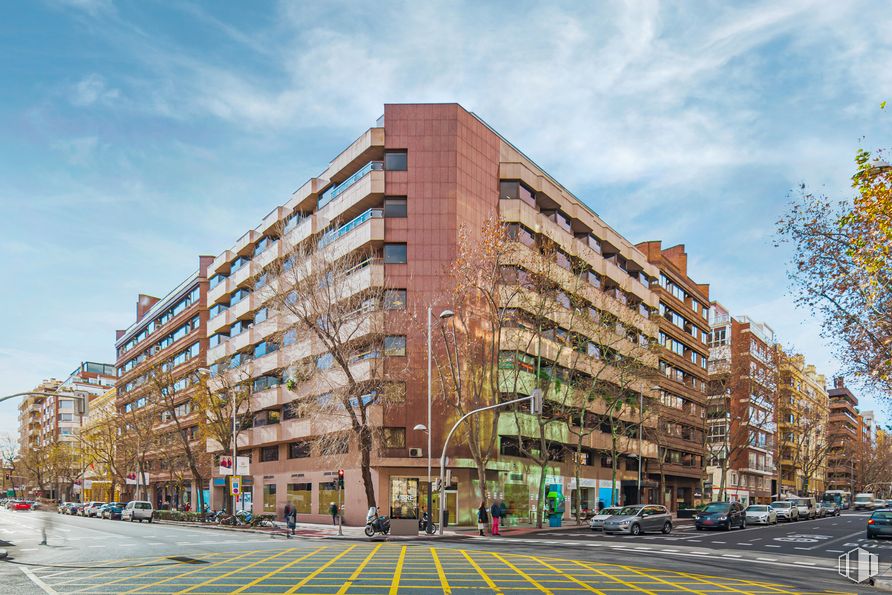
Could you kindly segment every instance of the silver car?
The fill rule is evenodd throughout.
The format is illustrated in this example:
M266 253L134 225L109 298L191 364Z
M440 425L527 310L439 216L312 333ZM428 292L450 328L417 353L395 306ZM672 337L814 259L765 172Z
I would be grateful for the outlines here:
M746 520L748 524L762 524L769 525L778 523L778 518L777 513L771 506L765 505L750 505L745 510Z
M590 528L594 531L598 531L603 529L605 521L618 514L623 509L620 507L608 507L603 509L590 520Z
M622 508L617 515L610 517L603 525L605 533L626 533L632 535L638 535L642 533L659 531L668 535L672 529L672 516L664 506L656 505L635 505Z

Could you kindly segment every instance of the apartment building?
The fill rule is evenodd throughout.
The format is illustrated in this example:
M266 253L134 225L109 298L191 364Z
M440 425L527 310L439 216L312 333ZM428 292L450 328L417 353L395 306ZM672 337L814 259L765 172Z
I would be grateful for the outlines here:
M117 392L114 387L92 400L80 431L85 468L83 476L79 481L82 500L86 502L95 500L107 502L119 500L124 483L115 479L113 470L108 463L108 456L114 453L114 447L118 438L116 434L118 427L109 425L109 421L114 419L117 414Z
M859 420L858 399L845 384L844 377L835 377L833 387L828 391L829 403L829 423L828 436L831 446L828 454L827 475L827 489L840 490L848 490L854 494L860 486L857 476L860 463L862 425Z
M790 355L784 354L779 346L779 388L776 410L779 440L777 465L781 494L820 494L826 489L826 460L830 445L828 433L830 406L824 375L818 374L814 366L805 362L804 356L798 354Z
M683 244L664 249L660 242L647 242L636 245L660 271L659 282L653 286L659 300L659 315L656 319L659 327L659 343L662 347L660 366L663 373L658 381L660 388L659 421L655 440L660 450L655 464L648 469L648 477L655 482L660 482L660 466L664 483L662 503L673 509L692 507L697 499L702 498L705 447L704 436L710 329L709 320L709 286L695 282L687 275L687 255Z
M775 351L776 341L774 332L767 324L754 321L745 316L734 318L719 302L712 302L711 319L709 394L707 405L707 447L709 459L707 471L711 477L712 497L736 500L748 503L769 503L777 488L775 462L777 429L775 408L778 373Z
M387 303L382 345L372 345L348 365L356 376L384 373L405 388L398 401L378 406L373 414L384 427L381 447L370 453L375 498L381 510L396 517L412 516L425 501L427 456L440 457L441 445L455 418L439 400L430 432L432 451L427 453L427 433L413 429L427 422L426 335L407 329L405 320L432 307L435 314L454 306L445 302L451 283L445 272L457 253L460 229L467 229L471 243L478 240L486 219L496 215L508 224L518 250L533 250L537 239L547 237L555 248L558 284L573 272L586 275L591 313L609 312L612 331L645 343L658 334L651 316L660 303L650 284L658 282L659 269L578 199L479 118L456 104L385 106L384 116L333 160L325 171L310 180L210 263L208 292L211 386L219 389L236 371L251 375L253 423L238 434L239 455L250 459L250 473L243 477L243 502L259 512L280 512L287 501L296 504L302 519L323 520L337 495L331 482L338 468L345 469L345 521L363 523L367 506L360 471L360 455L355 439L337 453L320 452L311 440L324 430L293 414L295 399L324 399L290 377L295 362L310 362L319 371L332 367L331 359L311 337L289 335L290 320L269 310L260 287L278 282L266 276L271 266L289 258L290 247L312 245L343 255L365 250L372 255L345 278L358 293L379 285L388 288ZM617 493L627 502L638 500L638 457L654 460L657 447L647 439L626 448L615 484L606 452L610 436L599 431L587 437L579 487L571 477L573 464L556 449L548 470L548 485L571 496L571 501L590 508ZM497 455L486 475L486 492L505 498L514 518L527 519L532 516L538 477L518 451L518 431L500 423ZM476 508L476 473L465 446L459 440L450 444L448 465L452 480L447 490L446 506L450 522L470 522ZM526 330L514 328L499 339L502 370L527 370L535 359L561 375L561 362L548 361L568 333L556 326L532 354L519 338ZM225 476L213 477L212 505L220 508L228 497ZM642 382L632 388L648 399L657 396ZM657 499L652 488L642 487L643 499ZM637 414L626 411L623 421L632 427ZM587 355L589 366L599 357L595 347Z
M44 427L44 418L45 402L48 397L44 394L33 394L25 397L19 402L19 451L23 453L42 446L46 431ZM33 392L38 393L55 393L62 381L55 379L47 379L34 387Z
M115 344L117 375L115 400L118 412L126 418L131 427L128 439L137 441L132 482L127 486L128 496L139 494L151 500L157 508L196 505L197 491L208 487L193 485L182 443L175 432L184 432L194 450L206 458L206 449L200 441L198 426L202 421L193 409L192 396L198 385L199 375L206 365L207 335L207 270L213 258L200 255L197 270L161 298L143 294L138 296L135 321L126 329L117 331ZM211 463L202 459L202 464L207 468Z

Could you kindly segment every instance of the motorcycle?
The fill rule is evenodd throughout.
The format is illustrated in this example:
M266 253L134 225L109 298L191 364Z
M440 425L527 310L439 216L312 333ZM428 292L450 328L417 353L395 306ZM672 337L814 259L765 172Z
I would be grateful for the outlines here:
M436 523L432 522L427 512L424 512L419 520L418 525L419 531L423 531L430 535L435 534L438 528Z
M367 537L372 537L377 533L384 535L389 534L390 526L390 521L389 517L383 516L379 516L376 520L369 518L367 520L367 524L364 531Z

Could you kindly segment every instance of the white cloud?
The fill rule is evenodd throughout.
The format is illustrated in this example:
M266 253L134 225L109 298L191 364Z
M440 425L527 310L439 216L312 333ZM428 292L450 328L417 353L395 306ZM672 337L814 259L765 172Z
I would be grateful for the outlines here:
M100 74L93 73L78 81L71 89L70 100L73 105L81 107L88 107L98 104L109 105L116 101L120 96L120 90L108 87L104 78Z
M94 136L76 138L56 141L52 143L51 147L62 152L70 164L82 166L86 165L92 161L99 147L99 139Z

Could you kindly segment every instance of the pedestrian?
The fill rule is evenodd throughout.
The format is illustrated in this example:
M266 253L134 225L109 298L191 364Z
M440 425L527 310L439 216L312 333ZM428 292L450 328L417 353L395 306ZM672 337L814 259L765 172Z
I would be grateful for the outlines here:
M337 504L334 502L330 502L329 511L332 517L333 526L337 526L338 514L339 512Z
M499 525L502 514L502 510L500 502L498 500L494 501L491 507L492 525L491 534L494 536L500 535L499 530Z
M484 501L482 501L479 508L477 512L477 523L480 537L485 535L485 530L488 524L488 514L486 506Z
M295 534L296 524L296 509L289 501L286 505L284 511L284 517L286 525L286 533L290 539ZM290 531L290 534L287 532Z

